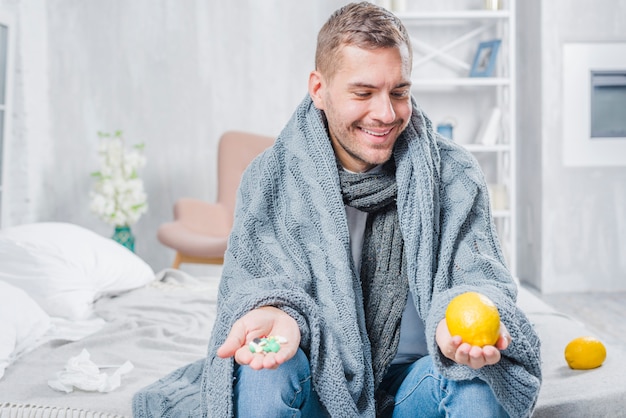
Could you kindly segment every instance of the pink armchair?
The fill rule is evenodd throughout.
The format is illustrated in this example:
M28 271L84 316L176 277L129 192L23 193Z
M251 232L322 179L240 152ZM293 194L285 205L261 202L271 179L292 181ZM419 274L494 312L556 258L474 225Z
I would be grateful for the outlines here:
M177 251L172 267L177 268L183 263L193 263L222 264L227 244L227 239L232 227L236 193L243 172L252 160L264 150L273 144L274 138L249 133L230 131L223 134L219 141L218 160L217 203L209 203L195 198L181 198L174 204L174 221L163 224L158 228L157 235L159 242Z

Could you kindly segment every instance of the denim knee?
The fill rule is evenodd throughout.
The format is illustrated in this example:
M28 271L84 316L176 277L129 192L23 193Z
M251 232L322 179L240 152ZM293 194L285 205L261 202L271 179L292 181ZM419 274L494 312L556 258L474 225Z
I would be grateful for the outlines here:
M295 417L300 416L300 410L311 394L311 378L309 362L304 352L300 348L296 355L291 359L275 369L254 370L247 366L236 366L234 396L236 416L245 417Z
M435 368L429 355L413 363L405 366L403 370L395 370L395 379L401 379L400 387L396 393L396 403L393 414L393 418L414 417L487 417L491 418L508 416L497 400L489 385L485 382L477 378L469 380L454 381L444 378Z
M494 418L505 418L509 416L498 401L490 386L484 381L478 378L468 380L454 381L446 380L446 390L449 395L445 402L444 408L451 417L458 417L469 416L463 414L470 413L474 416Z

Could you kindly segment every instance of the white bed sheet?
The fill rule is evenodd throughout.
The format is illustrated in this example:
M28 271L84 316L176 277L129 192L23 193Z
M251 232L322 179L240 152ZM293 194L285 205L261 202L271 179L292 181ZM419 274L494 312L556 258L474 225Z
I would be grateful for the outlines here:
M161 275L166 281L157 281L114 298L104 298L96 302L95 310L107 323L100 331L79 341L72 342L55 340L42 345L21 358L6 370L5 376L0 381L0 417L132 417L131 404L133 393L180 367L204 357L211 330L215 319L215 313L218 278L208 278L196 279L176 271L169 271ZM100 365L120 365L129 359L135 367L129 374L123 376L121 387L110 393L88 392L78 390L68 394L51 389L46 382L63 369L69 358L77 355L85 348L91 355L91 360Z
M174 370L204 357L215 314L218 278L195 279L182 273L171 270L161 274L167 282L155 282L112 299L103 299L96 303L96 311L108 322L101 331L78 342L53 342L45 344L17 361L0 381L0 418L19 417L131 417L131 398L137 391ZM607 345L608 356L603 366L595 370L579 371L569 369L563 357L563 350L569 340L582 335L592 335L581 323L557 311L543 302L527 289L521 288L518 302L534 324L542 340L543 373L544 380L534 418L581 417L626 417L626 386L622 383L626 374L625 351L620 347ZM57 392L48 387L47 381L63 368L69 358L78 355L84 347L88 350L96 364L121 364L130 359L135 369L123 377L121 387L110 393L93 393L78 391L68 394Z

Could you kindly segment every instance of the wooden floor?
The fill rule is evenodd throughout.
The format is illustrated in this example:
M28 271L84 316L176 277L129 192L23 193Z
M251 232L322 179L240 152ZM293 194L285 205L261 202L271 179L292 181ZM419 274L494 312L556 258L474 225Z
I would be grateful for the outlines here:
M564 293L545 295L537 294L542 300L564 313L577 319L585 324L589 330L598 335L592 335L607 343L619 345L626 348L626 292L615 292L613 293Z

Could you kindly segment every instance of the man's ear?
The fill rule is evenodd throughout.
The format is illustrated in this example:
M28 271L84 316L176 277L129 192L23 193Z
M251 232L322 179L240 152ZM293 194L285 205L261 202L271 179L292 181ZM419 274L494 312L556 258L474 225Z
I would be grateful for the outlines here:
M316 108L324 111L324 103L322 94L324 81L322 75L316 70L310 73L308 85L309 94Z

